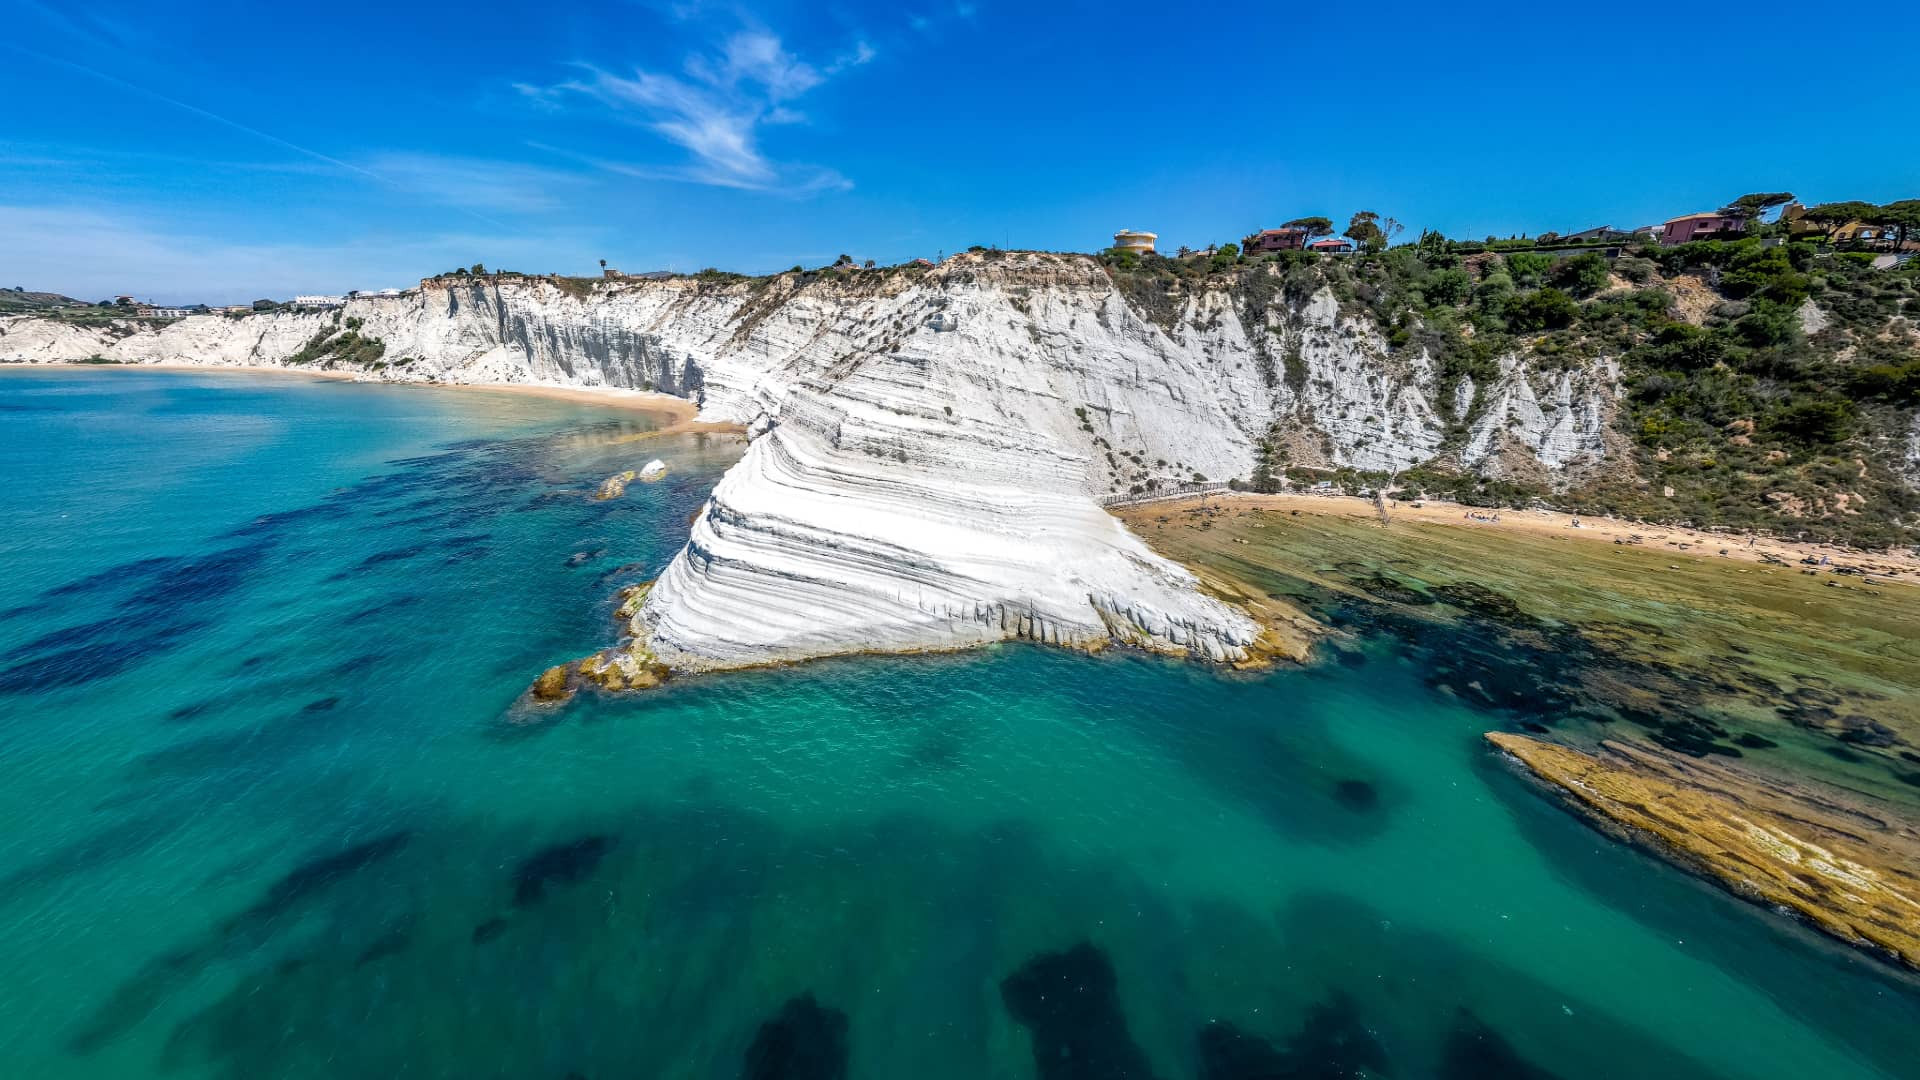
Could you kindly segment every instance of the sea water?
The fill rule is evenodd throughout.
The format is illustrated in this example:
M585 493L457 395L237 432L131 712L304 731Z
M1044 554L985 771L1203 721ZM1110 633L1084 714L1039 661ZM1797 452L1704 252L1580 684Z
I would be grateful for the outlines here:
M675 682L656 692L529 711L522 693L540 670L613 643L613 594L663 568L739 443L723 436L657 435L661 418L528 397L263 375L0 371L0 1075L11 1077L634 1077L831 1076L842 1054L850 1077L1260 1077L1273 1076L1914 1077L1920 993L1881 966L1598 835L1541 797L1486 751L1479 735L1515 721L1433 690L1412 655L1386 636L1309 668L1246 676L1126 653L1092 657L1019 644L942 657L866 658ZM597 502L599 480L659 456L667 478Z

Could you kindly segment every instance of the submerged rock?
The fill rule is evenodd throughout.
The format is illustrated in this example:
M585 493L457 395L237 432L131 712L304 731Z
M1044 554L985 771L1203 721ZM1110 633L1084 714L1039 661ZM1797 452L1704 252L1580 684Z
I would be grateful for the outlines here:
M568 699L575 693L572 684L573 665L563 664L549 668L535 680L529 692L534 701L545 703L557 703Z
M614 615L617 621L629 620L639 611L652 589L654 582L648 581L626 587L617 594L617 604Z
M1557 1075L1527 1061L1500 1035L1464 1008L1444 1043L1439 1080L1558 1080Z
M1113 968L1105 952L1085 942L1061 952L1039 954L1001 982L1002 999L1013 1018L1030 1031L1036 1076L1043 1080L1153 1080L1154 1075L1143 1052L1132 1037L1121 1007Z
M599 502L621 497L630 483L636 479L637 473L631 469L610 476L602 482L592 498Z
M1330 1080L1393 1075L1384 1048L1367 1028L1352 998L1339 992L1310 1009L1299 1031L1281 1048L1228 1022L1211 1022L1199 1032L1200 1080Z
M577 883L592 874L614 845L611 837L595 834L543 848L522 861L515 871L514 906L519 907L531 906L543 899L549 886Z
M643 651L631 648L608 649L580 661L577 669L581 678L609 691L644 690L659 686L669 675L668 669Z
M779 1014L761 1025L745 1055L741 1075L744 1080L843 1080L847 1076L849 1056L848 1017L843 1011L819 1005L810 992L786 1001Z

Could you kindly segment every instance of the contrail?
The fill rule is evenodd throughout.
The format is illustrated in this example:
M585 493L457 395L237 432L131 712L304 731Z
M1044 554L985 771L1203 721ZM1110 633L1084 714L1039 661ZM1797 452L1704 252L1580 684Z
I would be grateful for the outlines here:
M195 105L174 98L80 63L7 43L5 48L48 64L64 67L133 92L311 158L369 179L382 185L398 189L402 187L387 177L368 169L300 145L283 138L236 121ZM451 207L496 228L507 230L508 226L473 210L455 205Z
M240 123L200 107L176 99L74 61L48 55L10 43L7 48L43 62L65 67L145 96L304 155L383 183L389 182L377 173L294 143L288 140Z

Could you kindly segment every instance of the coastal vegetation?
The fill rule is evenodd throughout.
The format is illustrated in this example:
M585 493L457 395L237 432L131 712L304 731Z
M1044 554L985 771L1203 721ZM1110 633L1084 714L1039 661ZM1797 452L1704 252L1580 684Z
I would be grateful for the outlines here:
M386 347L381 339L360 335L363 323L357 318L347 318L343 329L337 330L330 328L316 332L302 347L287 359L289 364L333 366L343 364L366 367L381 363Z
M1346 254L1226 243L1173 258L1129 247L1093 257L1136 316L1174 335L1203 293L1228 293L1248 335L1246 360L1283 408L1327 391L1297 342L1298 314L1318 297L1332 296L1386 380L1416 379L1429 413L1419 417L1419 462L1391 471L1340 466L1355 455L1313 451L1329 417L1275 416L1249 469L1148 467L1132 448L1091 427L1113 495L1145 494L1188 483L1195 471L1263 491L1303 478L1410 498L1435 495L1483 506L1546 504L1572 512L1748 529L1877 547L1914 542L1920 511L1914 413L1920 409L1920 264L1852 247L1900 245L1918 201L1822 203L1802 211L1787 192L1753 192L1718 211L1746 227L1675 246L1658 246L1646 229L1595 240L1543 236L1459 240L1428 231L1408 239L1393 216L1366 209L1341 218L1302 216L1285 223L1299 242L1352 242ZM882 268L845 254L824 265L753 278L712 268L673 277L677 292L729 302L744 292L729 341L743 342L765 317L804 294L891 296L935 270L922 260ZM1575 377L1602 414L1582 431L1604 429L1605 449L1568 468L1504 450L1521 445L1489 426L1518 423L1508 409L1516 369L1543 406L1556 378ZM614 300L656 275L587 277L499 270L478 262L426 280L439 287L500 289L512 282L584 301ZM119 355L115 341L145 331L132 304L53 306L19 290L0 300L96 331L82 351ZM391 370L383 342L335 318L286 359L292 364ZM978 245L938 268L941 288L1003 277L1024 254ZM1035 284L1012 278L1000 294L1016 315L1036 321ZM900 318L861 348L874 356L896 348L917 322ZM1330 419L1369 429L1380 417L1340 411ZM1861 222L1886 232L1870 242L1858 239ZM923 321L938 331L956 324L946 313ZM1045 332L1030 324L1025 335L1039 345Z
M1623 394L1614 425L1627 452L1614 468L1565 486L1517 475L1490 477L1446 465L1486 403L1476 392L1452 422L1443 451L1432 463L1393 475L1345 470L1344 487L1394 487L1409 496L1444 495L1475 505L1523 505L1542 501L1571 511L1785 532L1878 547L1914 540L1920 503L1901 456L1920 398L1920 260L1878 269L1871 253L1843 251L1780 226L1761 226L1741 236L1661 247L1648 242L1541 251L1538 240L1463 244L1428 231L1411 243L1386 248L1379 215L1361 213L1348 228L1362 250L1344 257L1291 249L1250 258L1228 243L1206 259L1111 251L1099 257L1118 287L1142 316L1168 327L1197 290L1230 289L1244 312L1263 307L1277 291L1296 303L1329 288L1347 313L1378 325L1391 351L1432 361L1442 402L1464 387L1477 392L1500 378L1502 358L1526 356L1544 371L1617 362ZM1249 483L1258 491L1276 488L1290 463L1276 442ZM1861 220L1859 205L1809 210L1823 220ZM1280 356L1265 368L1270 384L1292 374ZM1899 221L1900 202L1874 218Z

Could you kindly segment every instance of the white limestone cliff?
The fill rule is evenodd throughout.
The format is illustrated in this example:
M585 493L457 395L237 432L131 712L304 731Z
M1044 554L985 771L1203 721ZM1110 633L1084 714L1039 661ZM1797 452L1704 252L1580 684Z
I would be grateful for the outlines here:
M1013 637L1091 648L1112 641L1232 662L1258 654L1261 629L1242 611L1204 595L1189 572L1153 553L1101 508L1100 498L1185 482L1250 477L1262 442L1286 445L1294 462L1398 470L1449 451L1447 421L1476 416L1460 458L1491 469L1521 454L1548 475L1605 457L1614 381L1610 367L1546 376L1511 358L1496 385L1443 392L1425 353L1390 350L1370 320L1344 313L1330 292L1288 301L1279 290L1200 289L1147 318L1089 258L981 253L955 257L936 269L734 280L615 281L584 288L519 276L429 282L404 296L350 301L342 312L189 317L154 331L127 324L93 331L35 319L0 320L0 363L102 358L134 363L285 365L306 345L350 326L386 344L381 364L359 367L359 378L411 382L505 382L656 389L698 400L704 418L748 424L753 440L694 522L691 539L632 614L633 655L679 670L711 670L851 652L958 648Z
M1904 456L1906 469L1905 473L1910 485L1920 491L1920 413L1915 413L1907 439Z
M1465 466L1487 476L1509 476L1519 472L1535 475L1588 472L1607 457L1613 432L1612 420L1620 392L1618 366L1609 360L1580 370L1540 373L1511 356L1502 359L1500 380L1481 391L1482 410L1472 424L1460 457Z

